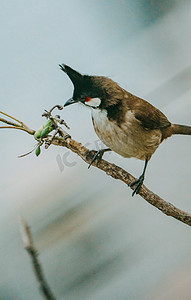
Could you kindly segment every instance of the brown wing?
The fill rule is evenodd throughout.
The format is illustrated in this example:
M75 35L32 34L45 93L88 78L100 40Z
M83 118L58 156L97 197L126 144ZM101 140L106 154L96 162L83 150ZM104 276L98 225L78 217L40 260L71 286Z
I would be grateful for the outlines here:
M148 102L129 93L128 92L127 104L132 111L133 111L136 118L136 119L140 121L142 125L145 129L150 129L150 130L163 128L168 127L171 125L171 124L167 118L160 110L156 108Z

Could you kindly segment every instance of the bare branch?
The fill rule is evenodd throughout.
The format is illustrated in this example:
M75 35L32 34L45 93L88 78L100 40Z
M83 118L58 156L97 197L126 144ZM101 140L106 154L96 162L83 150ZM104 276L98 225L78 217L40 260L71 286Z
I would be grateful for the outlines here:
M9 120L3 119L5 118L0 118L0 121L9 125L16 126L17 127L22 125L20 125L15 123Z
M19 126L15 127L17 126L0 126L0 129L16 129L27 132L28 133L32 135L34 135L34 134L33 130L32 132L31 129L27 128L29 129L25 128L23 128Z
M0 118L0 122L10 125L12 126L0 126L0 129L16 129L24 131L32 135L34 135L35 131L31 129L25 124L19 120L12 116L2 111L0 111L0 113L12 119L13 120L17 121L19 124L13 122L9 120L3 119L5 118Z
M19 123L23 126L25 126L25 124L23 122L16 118L2 111L0 111L0 113L14 120Z
M29 254L31 258L33 267L35 274L40 286L40 289L45 299L52 300L56 300L44 276L40 262L38 258L38 253L35 247L30 229L30 228L27 223L22 217L20 220L20 222L21 234L25 249L26 249Z
M191 226L191 214L183 211L177 208L172 204L166 201L151 191L144 185L142 185L138 193L144 199L149 203L157 208L162 212L168 216L174 217L176 219L190 226ZM86 163L90 164L94 155L95 155L95 151L91 151L86 148L80 143L72 139L70 135L63 130L59 129L58 133L62 136L60 137L54 136L49 136L44 139L46 149L51 144L68 148L73 152L80 156ZM94 166L105 172L108 175L123 182L129 186L135 181L135 177L134 177L129 173L123 169L114 164L108 162L102 159L96 160L91 164ZM23 130L29 133L29 134L34 135L35 131L31 129L24 125L25 126L17 129ZM51 114L51 110L45 113L47 118L52 118ZM65 125L63 119L61 123ZM131 189L134 190L134 188L132 185ZM8 116L8 114L2 113ZM58 107L57 105L53 108ZM15 121L16 119L12 117ZM20 121L22 125L23 123Z
M0 126L0 129L10 129L8 128L13 129L21 129L19 127L13 126Z
M156 194L151 191L143 184L138 194L147 201L147 202L156 207L168 216L173 217L182 222L190 226L191 226L191 214L183 211L177 208L173 205L171 203L167 202ZM116 179L120 180L129 186L133 182L135 181L135 177L134 177L129 173L123 169L116 165L108 162L102 159L100 160L94 161L92 165L100 169L110 176ZM90 164L92 158L96 151L90 151L86 148L80 143L70 138L66 137L66 139L61 137L56 137L52 143L58 146L63 146L69 149L73 152L79 155L86 163ZM129 187L133 190L134 190L134 187Z

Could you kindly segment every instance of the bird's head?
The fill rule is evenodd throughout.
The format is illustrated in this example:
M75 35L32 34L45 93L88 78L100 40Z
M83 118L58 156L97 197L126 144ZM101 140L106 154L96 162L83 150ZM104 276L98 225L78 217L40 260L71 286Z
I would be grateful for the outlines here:
M71 98L65 102L64 106L70 105L74 103L81 103L87 106L91 107L95 109L98 108L102 109L116 103L111 103L112 101L115 102L115 94L120 87L114 82L110 79L106 77L102 76L93 76L83 75L70 67L64 64L59 65L62 71L66 73L72 82L74 86L74 90L72 98Z

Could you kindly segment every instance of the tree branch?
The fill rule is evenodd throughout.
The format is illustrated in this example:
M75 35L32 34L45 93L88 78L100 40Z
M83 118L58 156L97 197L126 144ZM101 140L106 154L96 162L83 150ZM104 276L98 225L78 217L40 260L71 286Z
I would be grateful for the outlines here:
M163 213L176 219L190 226L191 226L191 214L183 211L177 208L172 204L166 201L151 191L144 185L142 185L138 193L144 199L149 203L159 209ZM44 139L45 141L45 149L51 144L58 146L66 147L78 155L88 164L90 164L94 155L95 155L95 151L91 151L86 148L80 143L74 140L64 131L60 130L62 137L50 136ZM108 175L123 182L129 186L135 181L135 177L134 177L129 173L123 169L116 165L108 162L102 159L98 160L95 160L92 165L103 171ZM31 129L20 121L21 126L20 128L17 124L18 128L17 129L23 130L27 132L32 135L34 135L35 131ZM4 113L3 114L8 116L15 120L19 121L18 120ZM134 187L129 187L133 190L134 190ZM0 121L4 122L1 118Z
M40 262L38 258L38 253L35 247L30 229L30 228L27 223L22 217L20 221L21 229L21 234L25 249L27 251L31 258L33 267L35 274L40 286L40 289L45 299L52 300L56 300L44 276Z
M11 129L9 128L14 129L16 129L24 131L32 135L34 135L35 131L31 129L25 124L21 121L10 115L5 113L2 111L0 111L0 114L2 114L13 120L17 122L18 123L12 122L14 121L7 120L3 118L0 118L0 122L10 125L12 126L0 126L0 129L8 129L6 128Z
M191 214L183 211L177 208L172 204L166 201L151 191L144 185L142 185L138 193L141 197L145 199L146 201L160 210L165 214L169 216L173 217L182 222L190 226L191 226ZM129 173L123 169L116 165L108 162L102 159L93 162L92 165L98 168L103 171L108 175L123 182L129 186L133 182L135 181L135 177L134 177ZM91 151L86 148L80 143L70 138L57 137L53 140L52 144L65 147L69 149L73 152L80 156L87 164L90 164L92 158L96 151ZM134 190L134 187L129 187L133 190Z

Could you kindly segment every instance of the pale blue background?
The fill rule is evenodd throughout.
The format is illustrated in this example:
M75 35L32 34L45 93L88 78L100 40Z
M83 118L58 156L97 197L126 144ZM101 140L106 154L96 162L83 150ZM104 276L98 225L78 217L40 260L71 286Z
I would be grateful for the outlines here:
M87 299L96 300L133 300L190 299L191 261L190 251L191 245L191 229L186 225L166 216L137 196L132 199L130 190L123 184L110 178L95 168L87 169L87 165L71 152L67 160L76 163L72 168L57 163L68 150L52 146L37 158L33 154L19 160L17 156L31 150L35 142L32 137L24 133L11 130L1 130L0 207L0 300L42 300L31 266L30 260L23 248L18 225L18 216L23 215L31 226L34 237L47 278L57 298L73 300ZM0 46L1 52L0 67L0 109L14 115L36 130L44 121L41 117L42 112L56 104L62 104L72 95L73 87L66 75L59 70L58 64L64 62L83 73L109 76L131 92L148 100L163 111L173 123L191 124L191 43L190 35L191 21L191 1L147 1L82 0L62 1L6 1L0 0ZM145 183L149 188L175 205L187 211L191 212L191 137L176 136L163 143L152 159L147 171ZM62 116L71 127L70 132L73 138L85 144L90 143L90 148L95 148L97 139L92 127L89 111L75 105L62 110ZM106 154L105 158L118 164L136 176L140 174L144 163L132 159L124 159L115 154Z

